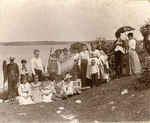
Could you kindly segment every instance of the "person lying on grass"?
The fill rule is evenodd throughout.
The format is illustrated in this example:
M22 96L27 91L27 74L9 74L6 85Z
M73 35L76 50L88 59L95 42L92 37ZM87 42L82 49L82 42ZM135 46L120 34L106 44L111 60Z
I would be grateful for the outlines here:
M81 79L78 78L78 73L76 71L73 75L73 81L72 79L73 83L73 93L76 94L80 94L81 92Z
M61 99L67 99L67 96L65 92L64 93L64 88L65 84L63 79L62 81L62 76L58 74L55 76L55 80L53 81L55 86L56 93L55 97L56 95L56 98Z
M56 90L55 91L55 86L53 82L48 79L50 78L49 74L45 74L44 78L46 79L42 82L42 102L52 102L50 101L55 100Z
M73 81L71 81L72 76L69 74L67 74L64 79L65 81L64 92L68 95L66 96L71 97L73 94Z
M35 75L34 78L34 82L31 83L31 92L32 98L34 103L40 103L42 101L42 97L41 88L42 90L41 86L41 82L38 81L39 79L37 75Z
M31 98L31 86L28 82L27 84L27 80L26 76L22 76L21 79L21 83L18 87L19 99L18 97L19 101L19 105L24 105L33 104L34 103Z

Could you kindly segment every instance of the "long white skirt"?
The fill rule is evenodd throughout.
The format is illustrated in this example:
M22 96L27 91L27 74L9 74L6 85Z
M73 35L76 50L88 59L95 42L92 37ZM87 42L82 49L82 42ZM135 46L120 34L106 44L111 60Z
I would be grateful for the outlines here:
M54 100L51 99L53 94L51 93L48 95L43 95L42 103L43 102L52 102Z
M19 97L19 105L25 105L34 104L34 103L31 98L32 97L27 97L27 98L20 96Z

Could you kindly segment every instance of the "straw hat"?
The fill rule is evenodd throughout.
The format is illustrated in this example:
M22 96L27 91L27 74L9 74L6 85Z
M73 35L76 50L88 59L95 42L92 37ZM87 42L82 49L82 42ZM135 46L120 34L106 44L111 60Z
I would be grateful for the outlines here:
M44 78L49 78L50 76L47 72L45 75L44 73Z
M14 60L16 58L14 56L10 56L9 58L10 60Z
M72 78L73 77L69 74L67 74L64 79L65 80Z
M41 52L37 49L34 49L33 55L34 54L37 52Z

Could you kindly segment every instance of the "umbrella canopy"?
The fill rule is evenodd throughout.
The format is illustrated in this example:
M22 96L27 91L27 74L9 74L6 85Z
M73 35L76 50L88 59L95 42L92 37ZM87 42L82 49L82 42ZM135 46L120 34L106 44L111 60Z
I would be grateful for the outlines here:
M120 28L116 31L116 33L114 34L123 33L129 31L135 30L135 29L129 26L124 26Z
M74 53L75 50L78 50L76 51L81 52L83 48L83 46L87 46L83 43L77 42L73 44L69 47L71 48L68 50L72 53Z

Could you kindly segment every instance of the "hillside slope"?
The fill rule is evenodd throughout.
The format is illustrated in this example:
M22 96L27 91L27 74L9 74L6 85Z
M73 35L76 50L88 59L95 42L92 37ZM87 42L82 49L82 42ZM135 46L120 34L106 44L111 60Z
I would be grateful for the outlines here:
M56 112L58 108L58 107L63 106L67 110L61 113L64 114L73 114L77 116L76 118L81 122L92 122L96 120L97 121L107 122L134 121L149 121L150 119L150 90L146 90L140 91L135 90L134 87L136 83L136 77L124 77L120 79L115 79L107 83L102 84L100 87L95 88L85 91L80 95L75 96L66 100L63 100L50 103L43 103L34 105L24 106L19 106L18 103L12 104L8 102L6 103L1 103L0 106L0 122L4 121L7 122L9 121L14 122L20 121L25 122L29 122L33 121L38 122L65 122L69 121L59 116L62 114L57 114ZM129 92L123 95L120 93L125 90L126 88ZM76 99L77 100L81 100L82 104L75 104ZM27 115L23 116L18 116L18 113L24 113Z

